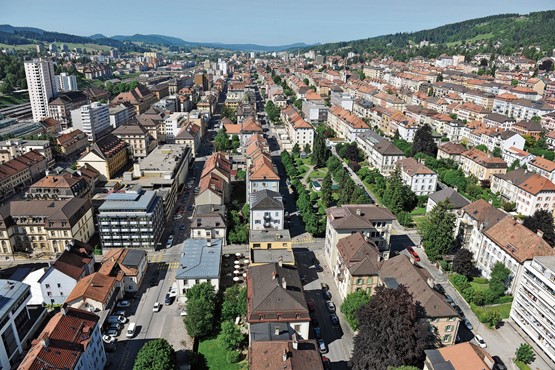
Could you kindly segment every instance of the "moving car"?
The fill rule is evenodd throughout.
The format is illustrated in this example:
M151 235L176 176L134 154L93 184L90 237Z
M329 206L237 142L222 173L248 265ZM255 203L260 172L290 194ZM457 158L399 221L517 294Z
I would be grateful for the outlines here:
M339 322L338 318L336 314L330 314L330 321L331 321L333 325L338 325L339 323Z
M161 304L159 302L155 302L153 306L153 312L159 312L161 308Z
M328 351L325 342L321 339L319 339L318 342L318 346L321 353L327 353Z
M125 308L130 307L130 302L125 300L123 301L121 301L116 304L116 307L119 308Z
M487 345L483 338L479 335L475 335L475 338L474 338L479 346L482 348L486 348L487 346Z
M133 323L130 323L126 332L126 337L131 338L135 335L136 323L132 322Z
M327 301L326 304L327 308L329 312L334 313L336 309L335 306L335 304L331 301Z
M173 297L169 294L171 293L167 293L165 297L165 304L167 305L171 305L173 301Z

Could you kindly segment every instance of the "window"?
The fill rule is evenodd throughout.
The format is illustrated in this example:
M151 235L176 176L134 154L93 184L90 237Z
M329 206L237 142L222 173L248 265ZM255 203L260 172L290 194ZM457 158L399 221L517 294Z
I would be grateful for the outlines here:
M59 282L57 285L58 288L61 288L61 284Z
M364 283L364 279L357 279L356 283L358 284L356 285L362 285Z
M447 343L451 341L452 335L448 334L446 335L444 335L442 340L443 340L444 343Z
M453 330L453 325L447 325L446 328L446 332L452 332Z
M255 224L261 224L261 220L255 220Z
M45 284L45 288L48 289L50 288L50 285L49 284Z

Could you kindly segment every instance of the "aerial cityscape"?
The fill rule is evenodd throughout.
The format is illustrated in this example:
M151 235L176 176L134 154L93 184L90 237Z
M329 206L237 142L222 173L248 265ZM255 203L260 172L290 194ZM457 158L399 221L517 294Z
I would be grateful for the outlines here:
M100 0L81 10L69 10L66 3L34 1L2 4L0 24L0 369L44 370L553 370L555 366L555 14L551 0L523 4L517 0L440 3L435 0L374 2L253 2L172 4L175 21L163 16L163 7L140 0L134 5Z

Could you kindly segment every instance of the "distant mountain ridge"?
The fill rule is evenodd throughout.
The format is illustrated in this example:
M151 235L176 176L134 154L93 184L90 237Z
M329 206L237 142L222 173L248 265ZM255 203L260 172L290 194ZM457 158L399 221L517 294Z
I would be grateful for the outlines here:
M46 31L38 28L28 27L20 27L7 25L0 25L0 43L11 45L23 45L32 44L40 42L81 43L85 44L88 43L109 46L123 50L142 51L146 49L132 43L140 43L166 46L189 47L208 47L238 51L259 51L266 52L281 51L293 48L303 48L311 45L303 43L298 43L286 45L270 46L251 44L229 44L214 42L196 42L186 41L180 38L155 34L136 34L131 36L121 35L117 35L109 37L99 33L87 37L55 32Z

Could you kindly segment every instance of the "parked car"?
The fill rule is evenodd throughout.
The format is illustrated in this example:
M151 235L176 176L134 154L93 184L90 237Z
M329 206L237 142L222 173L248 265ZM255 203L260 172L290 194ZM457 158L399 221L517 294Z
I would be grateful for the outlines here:
M181 310L180 315L181 316L187 316L187 312L185 307Z
M319 325L319 323L316 317L312 316L311 317L311 322L314 327L318 327Z
M446 298L447 303L452 304L450 303L454 303L453 299L448 295L445 295L445 300Z
M123 328L123 324L119 323L110 323L109 327L108 325L108 330L117 330L118 332Z
M127 315L126 316L126 311L124 310L119 310L113 313L113 314L117 316L121 316L126 317Z
M474 338L479 346L482 348L486 348L487 346L487 345L483 338L479 335L475 335L475 338Z
M330 314L330 321L331 321L333 325L338 325L339 323L339 322L338 318L336 314Z
M190 205L187 209L189 212L190 210L190 212L194 210L194 205Z
M173 297L171 297L170 293L167 293L165 297L165 304L167 305L171 305L173 301Z
M315 336L316 339L320 339L321 337L321 331L320 327L315 327L313 328Z
M453 307L458 314L461 318L465 318L465 316L464 311L460 308L461 307L455 304Z
M330 292L328 291L330 290L324 290L323 289L322 294L324 298L324 299L329 300L330 300L332 296Z
M445 294L445 290L443 286L442 285L438 283L439 284L435 284L435 289L442 294Z
M174 220L178 220L182 218L183 216L180 214L176 214L173 218Z
M159 312L161 308L161 304L159 302L155 302L153 306L153 312Z
M327 284L323 282L322 281L321 286L322 290L329 290L329 288L328 284Z
M130 307L130 302L125 300L123 301L121 301L116 304L116 307L119 308L125 308Z
M493 370L507 370L507 368L501 359L497 356L492 356L493 359L495 363L493 367Z
M324 356L322 356L322 361L324 369L325 370L330 370L331 368L331 363L330 359Z
M306 283L306 281L307 279L305 274L300 274L300 278L302 283Z
M170 235L166 243L166 247L168 248L172 246L174 237L173 235Z
M419 256L414 249L410 246L406 248L409 253L410 254L412 255L415 261L419 262L421 260Z
M318 346L321 353L327 353L328 351L328 350L325 343L322 339L319 339L318 342Z
M322 269L321 265L317 264L315 266L316 271L319 272L323 272L323 267Z
M315 303L311 301L310 302L309 300L308 305L309 312L314 312L315 310Z
M326 304L328 311L334 313L336 309L335 304L331 301L327 301Z
M115 342L117 339L116 340L115 336L111 336L106 334L102 336L102 338L103 342L108 344L111 343Z
M473 326L469 320L465 318L463 321L463 323L467 328L469 330L473 330Z

